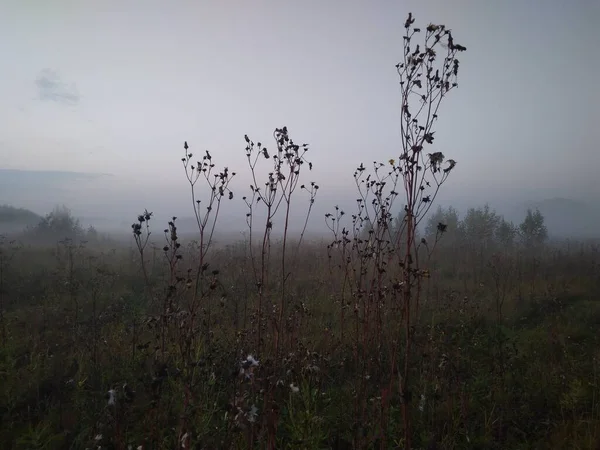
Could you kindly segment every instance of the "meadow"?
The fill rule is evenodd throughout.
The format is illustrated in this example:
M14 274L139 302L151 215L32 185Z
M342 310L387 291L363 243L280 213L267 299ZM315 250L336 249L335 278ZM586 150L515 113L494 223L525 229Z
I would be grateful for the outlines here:
M171 261L160 248L148 252L145 279L136 245L104 250L66 240L50 248L23 246L14 249L5 241L2 248L1 413L0 441L8 448L263 448L272 438L275 448L381 448L403 448L402 399L391 357L403 355L393 340L401 326L393 317L393 292L380 292L368 273L359 280L336 260L342 251L318 242L301 245L285 290L285 333L277 329L282 279L276 263L269 269L273 276L263 298L264 317L258 322L259 294L248 242L216 247L206 266L202 299L194 310L187 278L173 292ZM412 336L410 399L414 448L598 448L600 437L598 325L600 321L600 246L590 242L548 243L534 250L517 242L508 246L498 242L496 233L484 241L468 237L465 218L442 239L429 263L431 274L425 281ZM197 254L197 242L182 245L182 263ZM277 262L283 243L273 242L272 257ZM280 336L279 348L274 347L277 332Z

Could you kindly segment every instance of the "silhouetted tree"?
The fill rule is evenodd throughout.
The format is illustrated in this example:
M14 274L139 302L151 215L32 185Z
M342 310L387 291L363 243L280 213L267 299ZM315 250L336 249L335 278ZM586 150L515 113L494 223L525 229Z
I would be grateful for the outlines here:
M460 220L458 212L452 207L444 208L439 206L435 213L429 216L425 229L425 237L430 242L434 242L437 238L439 241L439 245L449 245L457 243L460 238Z
M85 233L78 219L73 216L69 208L63 205L55 207L52 212L48 214L34 227L29 230L25 235L36 242L51 243L65 239L70 239L74 240L83 238Z
M499 223L496 230L496 239L501 246L506 248L514 245L517 235L518 231L516 226L511 222L509 222L502 218Z
M497 215L495 211L490 208L488 204L481 208L470 208L461 223L461 227L467 240L475 246L483 250L493 246L497 229L501 221L501 217Z
M548 237L548 233L544 217L541 212L537 209L534 212L532 209L528 209L525 219L523 221L519 226L520 235L523 243L526 247L538 246L544 243Z
M90 225L86 231L85 234L86 240L89 242L93 242L98 241L99 237L99 233L98 232L94 226Z

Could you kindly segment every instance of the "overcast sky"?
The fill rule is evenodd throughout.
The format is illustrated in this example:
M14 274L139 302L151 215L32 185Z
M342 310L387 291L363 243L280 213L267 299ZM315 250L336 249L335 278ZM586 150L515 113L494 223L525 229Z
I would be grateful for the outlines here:
M273 128L287 125L294 140L310 144L315 169L309 178L321 184L321 208L327 210L340 198L354 199L352 171L361 161L386 160L399 155L399 87L394 65L401 58L403 23L411 10L418 26L441 22L452 29L456 40L469 49L460 55L459 89L452 91L440 112L434 148L459 162L441 200L482 202L487 199L518 199L520 194L584 198L599 194L600 132L599 43L600 2L595 0L415 1L366 1L340 0L270 1L228 0L122 1L0 0L0 168L97 172L113 175L70 190L63 201L80 209L84 203L103 214L133 208L166 209L166 201L186 191L180 160L184 139L198 155L209 148L218 166L226 165L239 173L239 193L248 186L243 134L271 145ZM41 192L22 197L6 190L0 193L0 202L48 205L64 202Z

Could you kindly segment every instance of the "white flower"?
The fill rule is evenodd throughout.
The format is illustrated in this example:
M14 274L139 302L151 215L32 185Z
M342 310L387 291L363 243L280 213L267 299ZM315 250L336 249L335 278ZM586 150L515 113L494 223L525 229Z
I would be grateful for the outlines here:
M254 368L259 365L259 361L255 359L252 355L248 355L246 359L241 361L240 366L240 375L244 375L246 380L250 380L252 377Z
M241 372L258 366L259 365L259 361L255 359L252 355L248 355L246 359L241 361L240 364L241 368Z
M423 412L425 407L426 400L426 396L423 394L421 394L420 401L418 407L419 411Z
M289 385L292 393L298 393L299 391L299 387L295 386L294 383L292 383Z
M305 370L312 373L316 373L320 371L320 369L318 366L314 365L309 365L305 367Z
M114 389L110 389L108 392L108 405L115 405L116 401L116 393Z
M186 444L189 437L189 433L187 431L181 438L180 443L181 441L181 446L182 448L186 448Z
M256 421L258 410L258 408L253 404L250 409L250 410L247 414L248 421L252 423L253 423Z

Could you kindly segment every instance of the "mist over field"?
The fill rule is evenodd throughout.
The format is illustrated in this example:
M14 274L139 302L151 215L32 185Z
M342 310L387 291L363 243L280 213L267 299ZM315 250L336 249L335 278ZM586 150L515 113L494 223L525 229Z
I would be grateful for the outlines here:
M586 0L476 1L226 1L34 2L7 0L0 4L0 305L0 449L106 449L435 449L600 448L600 147L600 91L597 87L600 3Z
M92 226L101 232L116 236L122 236L130 233L130 225L145 208L154 212L156 226L161 229L173 215L180 219L180 228L185 234L198 232L183 167L179 182L156 191L156 186L144 187L134 184L133 179L123 179L110 174L0 169L0 191L5 195L2 199L4 204L27 209L41 216L50 212L54 207L66 205L85 227ZM524 219L527 209L539 209L544 215L551 236L561 238L599 238L598 225L600 221L600 205L594 195L593 187L584 195L578 195L576 190L564 190L539 187L535 189L519 189L511 185L498 191L482 197L479 188L464 196L446 192L440 192L437 203L443 206L452 206L464 215L470 208L488 205L510 222L519 223ZM320 191L313 207L306 232L315 237L329 236L323 217L338 205L350 213L356 212L356 187L350 171L345 184L332 185L327 189L327 181L320 185ZM238 178L230 186L235 195L234 201L226 202L221 213L219 233L228 240L237 240L247 228L246 217L247 207L241 198L250 191ZM308 203L308 197L296 199L297 208L292 211L293 223L303 225ZM29 223L24 222L10 227L11 231L19 230ZM0 221L0 231L9 231L9 226ZM181 162L174 154L173 166ZM396 214L402 210L397 205ZM277 234L281 231L276 228L273 233ZM246 169L241 163L242 171Z

